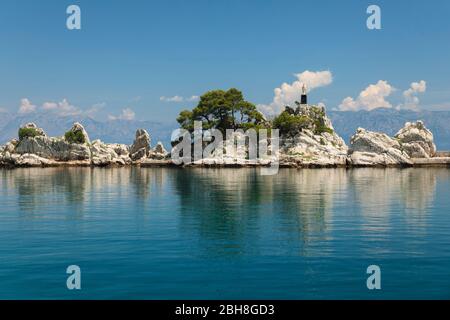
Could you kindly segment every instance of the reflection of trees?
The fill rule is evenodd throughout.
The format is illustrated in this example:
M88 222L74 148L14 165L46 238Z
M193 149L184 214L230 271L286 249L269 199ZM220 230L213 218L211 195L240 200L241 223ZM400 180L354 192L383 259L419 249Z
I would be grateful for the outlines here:
M198 232L200 236L217 245L210 249L215 252L224 250L222 243L230 243L235 246L234 251L227 247L227 252L238 253L245 250L255 249L273 254L279 254L302 246L310 241L320 239L329 231L333 200L338 189L345 186L346 174L344 169L328 169L282 170L275 176L261 176L257 170L249 169L191 169L181 171L176 176L175 184L181 203L181 214L180 228L188 232Z
M258 215L258 204L264 202L260 184L257 182L258 178L257 171L251 169L247 170L191 168L177 171L175 178L175 185L180 204L180 231L192 232L196 233L205 240L205 244L212 245L207 250L220 254L223 250L229 253L239 253L245 246L245 230L250 231L249 220ZM254 238L250 237L246 240L253 241L259 237ZM224 248L225 244L230 247Z
M288 170L280 171L277 184L274 191L277 207L274 212L279 216L280 222L278 225L283 229L289 230L287 234L296 237L292 240L301 242L300 247L302 254L308 254L309 246L314 242L327 240L331 237L332 217L334 203L340 195L339 190L345 189L346 183L346 173L345 169L304 169L302 170Z
M135 216L137 229L144 225L143 221L152 216L152 210L159 213L170 212L164 223L170 223L172 218L178 224L174 232L195 247L206 250L208 254L298 254L327 254L327 243L336 234L353 226L358 227L354 232L369 231L367 237L381 235L392 227L394 219L423 230L428 218L438 179L443 177L448 179L449 169L420 169L416 168L400 169L282 169L275 176L261 176L258 169L154 168L127 167L123 168L31 168L0 171L0 190L4 195L17 196L17 205L21 213L35 217L58 213L66 214L68 218L81 218L89 214L105 214L119 206L118 211ZM195 241L202 241L200 246Z

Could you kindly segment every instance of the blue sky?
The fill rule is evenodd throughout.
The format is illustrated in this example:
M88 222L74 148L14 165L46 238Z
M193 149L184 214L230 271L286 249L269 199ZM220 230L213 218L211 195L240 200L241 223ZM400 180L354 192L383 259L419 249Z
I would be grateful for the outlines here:
M450 2L446 0L418 1L316 1L258 0L120 1L92 0L86 1L44 0L40 1L2 0L0 14L0 108L13 113L18 111L23 98L38 109L47 102L60 106L69 105L86 112L96 105L99 111L93 116L102 119L110 115L119 116L124 109L131 110L137 119L172 121L181 109L192 107L196 102L186 99L212 89L236 87L242 90L248 100L258 104L270 105L274 98L274 90L285 82L291 84L298 79L293 75L306 71L331 71L333 82L311 91L309 101L325 103L328 109L338 108L347 96L358 102L358 94L372 84L377 85L381 79L387 82L391 90L385 98L393 108L404 103L404 93L413 82L426 81L426 91L415 94L420 101L416 106L423 110L450 109ZM79 5L82 12L82 30L71 31L66 29L66 7L71 4ZM378 4L382 11L382 30L367 30L366 25L366 10L369 4ZM181 102L161 101L161 96L168 97L180 96L186 98Z

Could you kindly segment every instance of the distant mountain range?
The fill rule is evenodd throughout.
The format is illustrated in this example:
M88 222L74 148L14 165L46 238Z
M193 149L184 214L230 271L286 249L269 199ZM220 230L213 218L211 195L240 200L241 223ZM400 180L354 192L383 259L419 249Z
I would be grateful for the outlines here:
M0 145L12 139L17 137L18 128L28 122L34 122L52 136L61 136L77 121L83 124L92 140L99 139L109 143L113 142L131 144L134 138L136 129L144 128L151 134L152 144L161 141L168 147L170 143L170 137L173 130L178 127L176 122L166 123L150 121L124 120L98 121L86 116L60 116L50 113L36 113L25 115L13 115L3 112L0 116ZM333 111L328 112L336 131L347 143L358 127L362 127L370 130L384 132L391 136L395 134L408 121L423 120L425 124L433 133L438 150L450 150L450 111L425 111L421 112L405 111L399 111L387 109L380 109L372 111L347 112Z

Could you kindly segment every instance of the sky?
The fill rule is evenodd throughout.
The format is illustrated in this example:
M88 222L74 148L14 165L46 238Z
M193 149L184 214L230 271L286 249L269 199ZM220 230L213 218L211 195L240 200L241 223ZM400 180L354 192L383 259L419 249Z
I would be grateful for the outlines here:
M130 1L85 0L81 1L51 0L2 0L0 6L0 111L12 113L55 112L84 114L99 119L136 119L166 122L173 121L181 110L195 106L198 97L208 90L237 88L262 111L275 114L299 96L302 83L308 84L310 102L323 104L329 109L346 111L373 110L382 107L387 108L425 110L450 110L450 0L413 1L378 1L350 0L346 1L252 0L200 0ZM74 4L81 8L81 30L70 30L66 27L67 7ZM377 4L381 10L381 30L369 30L366 25L368 5Z

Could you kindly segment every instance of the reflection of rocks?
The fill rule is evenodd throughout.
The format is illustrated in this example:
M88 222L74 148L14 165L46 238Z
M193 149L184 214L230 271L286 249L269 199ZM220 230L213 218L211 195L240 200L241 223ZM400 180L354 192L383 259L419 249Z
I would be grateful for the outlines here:
M404 204L407 210L414 210L418 212L424 212L427 208L434 198L437 180L437 170L417 169L407 169L401 171L400 184L401 196ZM446 170L438 170L445 174Z
M361 208L360 211L368 220L366 228L376 232L386 231L384 230L389 227L389 220L393 214L397 213L402 215L406 221L416 225L422 225L423 216L426 216L427 207L433 201L436 185L436 178L440 169L423 169L407 168L403 169L393 168L382 169L370 168L361 168L349 171L350 179L352 186L354 186L354 195ZM395 207L401 205L400 213ZM447 169L441 169L445 173Z
M68 219L83 219L95 214L95 218L114 220L118 225L124 222L135 228L146 228L152 225L165 235L165 226L178 241L190 243L194 239L202 244L194 254L223 255L297 255L326 256L331 250L349 250L335 242L343 237L357 237L364 232L364 239L375 244L371 250L390 250L383 243L392 240L391 235L393 231L401 233L407 229L415 235L426 232L427 222L430 217L437 181L448 183L450 174L448 169L434 169L360 168L349 170L343 168L331 169L282 169L276 176L261 176L256 168L243 170L191 168L184 170L163 168L153 169L134 167L106 169L86 168L23 168L15 170L0 170L0 190L9 196L9 201L16 201L20 213L35 218L50 217L54 219L57 213ZM113 216L103 210L105 205L116 210ZM60 208L69 208L60 212Z
M235 254L240 253L250 247L249 241L256 241L261 237L271 242L278 249L262 253L279 255L287 252L296 254L308 251L308 243L326 239L330 237L333 206L341 190L346 188L347 178L345 169L323 169L319 170L309 169L298 170L294 169L283 169L275 176L261 176L256 169L233 170L229 169L206 169L197 168L180 171L176 176L176 186L179 194L183 212L179 227L185 232L197 232L204 237L221 236L235 244ZM278 234L280 230L288 231L283 234L296 235L296 237L283 239L271 238L273 234ZM224 231L220 235L208 233L211 228ZM225 249L218 246L210 248L211 252L219 252ZM270 219L270 223L263 231L257 227L267 223L266 219ZM199 226L192 231L189 226ZM222 239L217 239L219 244Z

